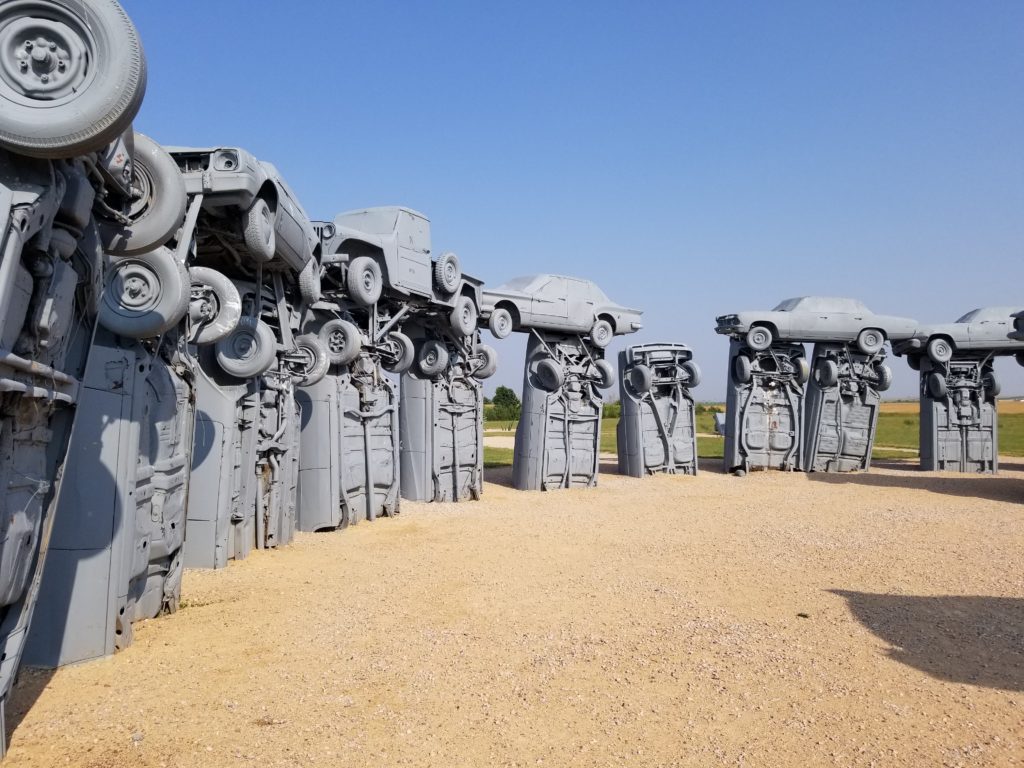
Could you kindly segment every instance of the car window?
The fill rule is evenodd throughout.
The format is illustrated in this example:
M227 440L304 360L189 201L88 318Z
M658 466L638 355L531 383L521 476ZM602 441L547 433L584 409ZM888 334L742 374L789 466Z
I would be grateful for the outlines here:
M551 277L548 281L538 288L535 292L550 300L560 299L566 297L566 292L565 279L558 277Z

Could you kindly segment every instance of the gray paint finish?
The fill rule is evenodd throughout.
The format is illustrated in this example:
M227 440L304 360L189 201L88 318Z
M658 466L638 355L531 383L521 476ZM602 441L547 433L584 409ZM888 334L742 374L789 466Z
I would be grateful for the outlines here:
M959 356L944 365L937 365L926 359L922 361L920 372L920 467L927 471L953 471L965 473L996 473L998 469L998 434L997 401L992 384L995 380L990 356L970 358ZM936 381L943 383L936 387Z
M659 473L696 475L698 469L696 423L694 403L690 388L695 385L699 374L693 366L691 349L681 344L648 344L632 346L619 353L619 380L621 415L617 428L618 466L620 474L636 477Z

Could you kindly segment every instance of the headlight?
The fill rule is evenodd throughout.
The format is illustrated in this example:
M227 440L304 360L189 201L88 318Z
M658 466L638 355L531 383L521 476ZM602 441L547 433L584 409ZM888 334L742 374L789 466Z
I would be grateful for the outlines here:
M237 153L230 151L223 151L215 154L213 161L213 166L216 171L236 171L239 167L239 159Z

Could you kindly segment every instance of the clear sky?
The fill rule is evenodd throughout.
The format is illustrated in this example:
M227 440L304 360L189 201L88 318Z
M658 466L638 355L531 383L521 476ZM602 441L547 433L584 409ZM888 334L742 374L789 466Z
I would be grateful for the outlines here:
M314 219L366 205L404 204L422 211L432 219L434 251L455 250L467 271L494 285L519 274L556 272L594 278L614 300L646 310L645 329L629 340L687 342L705 371L698 399L724 399L727 342L712 331L716 314L769 307L786 297L809 294L854 295L877 312L907 315L925 322L951 321L974 306L1024 304L1024 2L783 2L393 3L123 0L142 37L149 63L149 88L135 128L166 144L239 145L276 164ZM521 385L522 336L495 343L503 363L492 384ZM1024 394L1024 370L1007 360L999 365L1004 392ZM916 377L896 358L894 395L916 395Z

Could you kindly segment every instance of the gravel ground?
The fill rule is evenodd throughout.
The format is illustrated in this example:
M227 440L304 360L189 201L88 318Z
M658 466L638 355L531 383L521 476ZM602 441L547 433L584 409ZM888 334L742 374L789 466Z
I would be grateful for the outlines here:
M1024 764L1024 468L1020 463L998 477L931 475L892 466L842 478L760 472L741 480L720 474L711 463L700 476L629 479L605 473L598 489L541 494L513 492L507 471L490 472L483 502L458 505L405 504L401 516L334 533L301 536L281 551L259 552L223 571L188 573L180 613L139 625L134 646L112 658L50 673L24 673L7 716L15 727L7 766L442 766L870 766L1008 766Z

